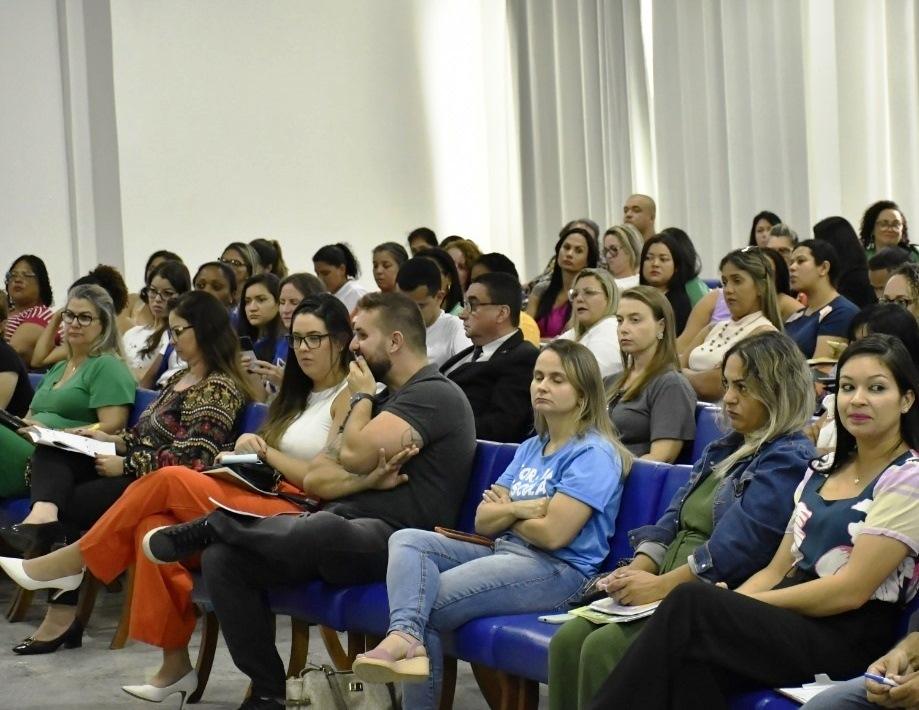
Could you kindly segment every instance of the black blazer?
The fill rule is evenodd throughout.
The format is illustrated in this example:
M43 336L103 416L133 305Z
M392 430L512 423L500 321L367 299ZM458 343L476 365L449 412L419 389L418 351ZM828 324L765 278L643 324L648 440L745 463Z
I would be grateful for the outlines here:
M520 442L532 434L532 410L529 393L533 370L539 351L534 345L524 340L520 329L510 336L487 361L473 363L467 362L448 373L454 363L468 356L473 351L472 347L465 349L446 362L441 368L442 372L462 389L470 403L474 414L477 438L501 442Z

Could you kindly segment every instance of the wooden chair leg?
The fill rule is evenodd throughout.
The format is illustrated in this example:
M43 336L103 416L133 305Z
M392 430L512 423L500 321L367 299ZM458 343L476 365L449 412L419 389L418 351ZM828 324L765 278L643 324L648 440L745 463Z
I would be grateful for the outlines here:
M10 601L6 614L6 618L11 622L15 622L22 621L31 604L34 595L33 591L27 590L20 587L16 591Z
M133 595L134 575L134 567L132 564L128 569L126 575L126 580L124 586L124 596L121 614L118 626L110 643L110 649L114 650L123 648L127 642L132 600Z
M76 617L85 628L88 624L93 611L99 588L101 584L92 574L86 574L81 588L76 611Z
M338 670L351 670L351 659L342 646L336 630L325 626L319 626L320 635L327 651L334 666Z
M310 626L307 622L295 618L291 618L291 624L292 630L290 654L287 672L287 677L294 677L299 675L306 665L309 648L309 640Z
M513 681L513 677L491 668L477 664L471 664L474 677L487 703L492 710L511 710L513 701L516 697L516 686Z
M519 678L518 683L516 710L537 710L539 702L539 684L535 681L527 679Z
M451 656L445 656L443 660L442 688L439 706L439 710L452 710L455 696L455 692L457 673L457 659Z
M201 637L197 658L195 666L198 678L198 684L195 690L188 698L188 703L195 703L199 702L207 685L212 667L219 635L219 622L216 615L213 611L207 611L203 613Z

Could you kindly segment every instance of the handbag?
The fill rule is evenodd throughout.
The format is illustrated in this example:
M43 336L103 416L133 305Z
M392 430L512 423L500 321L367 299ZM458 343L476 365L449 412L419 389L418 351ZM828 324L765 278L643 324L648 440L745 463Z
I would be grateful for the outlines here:
M320 506L313 499L284 492L278 489L283 478L281 473L267 464L259 462L257 463L223 463L201 471L206 475L221 479L256 493L283 499L309 512L316 512Z
M401 705L394 684L373 684L361 682L351 671L338 671L327 665L318 666L313 664L308 664L298 676L286 679L286 707L312 707L318 710L401 710Z

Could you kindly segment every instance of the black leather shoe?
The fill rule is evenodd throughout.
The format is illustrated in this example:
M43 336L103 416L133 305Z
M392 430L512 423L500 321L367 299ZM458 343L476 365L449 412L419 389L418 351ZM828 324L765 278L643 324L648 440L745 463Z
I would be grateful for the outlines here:
M237 710L283 710L284 706L281 702L270 698L249 697Z
M37 556L49 553L55 544L65 542L65 532L62 523L58 521L48 523L34 524L20 523L0 528L0 537L11 547L27 556Z
M45 641L37 641L30 637L11 649L16 653L22 655L34 655L51 653L55 651L62 645L66 648L76 648L81 647L82 643L83 627L79 620L75 619L69 628L57 638Z

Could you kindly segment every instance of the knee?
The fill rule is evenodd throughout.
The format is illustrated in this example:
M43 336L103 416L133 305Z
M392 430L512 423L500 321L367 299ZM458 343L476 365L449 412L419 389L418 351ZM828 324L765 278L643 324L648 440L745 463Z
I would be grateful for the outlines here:
M236 566L235 552L232 546L217 542L209 545L201 554L201 571L210 588L216 588L211 585L210 579L217 582L226 578L228 572Z
M415 529L402 529L393 533L389 539L389 548L391 552L401 547L418 547L423 545L425 540L430 538L430 536L438 534L427 531Z

